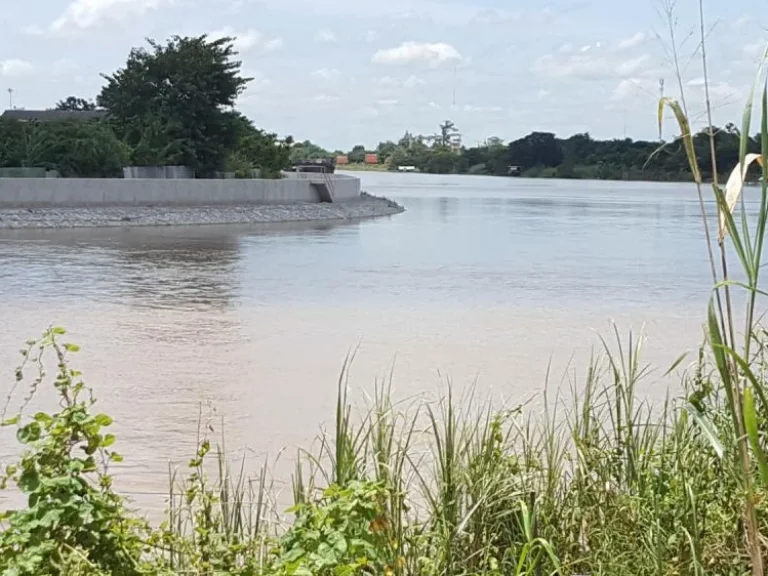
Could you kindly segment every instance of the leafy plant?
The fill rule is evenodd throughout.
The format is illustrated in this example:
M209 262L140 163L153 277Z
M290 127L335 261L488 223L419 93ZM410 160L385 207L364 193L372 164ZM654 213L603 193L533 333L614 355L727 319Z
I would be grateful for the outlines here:
M18 510L7 510L0 515L4 528L0 533L0 565L8 576L75 574L132 576L140 574L144 540L148 527L125 510L125 501L112 490L112 479L107 470L109 462L121 462L121 456L112 449L116 437L106 432L113 420L107 415L90 413L95 400L80 378L80 373L68 367L67 355L77 351L76 345L58 342L65 330L54 328L47 330L40 341L30 341L24 352L24 365L17 370L17 382L24 380L24 367L30 363L43 367L45 352L52 350L58 363L54 386L62 409L52 414L40 412L29 418L21 408L16 415L3 421L3 427L16 427L17 440L25 449L18 463L7 467L3 477L3 486L12 481L26 497L26 508ZM43 376L42 372L36 377L31 394L35 392Z
M274 567L276 574L303 576L342 576L356 574L392 574L394 569L387 537L390 520L385 514L385 502L389 495L381 483L352 481L344 486L334 484L325 489L317 500L299 503L289 511L297 515L294 523L280 542L277 552L277 561Z

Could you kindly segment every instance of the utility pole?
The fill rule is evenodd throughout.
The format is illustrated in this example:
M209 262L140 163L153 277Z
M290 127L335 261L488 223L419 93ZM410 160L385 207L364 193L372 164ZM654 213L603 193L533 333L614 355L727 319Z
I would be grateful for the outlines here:
M626 141L627 135L627 122L628 112L626 108L625 108L623 112L623 136Z
M13 110L13 88L8 87L10 88L7 89L9 96L9 109L12 110Z

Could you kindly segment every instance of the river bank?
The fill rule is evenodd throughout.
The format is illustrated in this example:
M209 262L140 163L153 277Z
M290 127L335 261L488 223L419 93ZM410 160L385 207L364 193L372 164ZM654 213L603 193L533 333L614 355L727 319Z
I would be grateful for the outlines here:
M388 199L364 194L359 199L336 203L303 203L272 205L259 204L226 206L129 206L6 208L0 209L0 229L85 228L108 227L173 226L328 221L358 220L397 214L404 211L403 207Z

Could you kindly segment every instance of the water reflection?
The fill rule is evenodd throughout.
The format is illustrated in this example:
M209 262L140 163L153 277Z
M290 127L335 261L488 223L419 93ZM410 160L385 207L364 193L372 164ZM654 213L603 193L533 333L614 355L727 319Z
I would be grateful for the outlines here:
M279 242L296 243L306 237L311 244L321 244L331 238L335 230L344 228L343 237L349 240L352 235L359 234L359 224L319 223L291 223L238 226L208 226L172 228L118 228L62 230L0 230L0 296L17 299L52 300L79 298L85 300L110 301L126 299L135 307L180 309L206 307L231 307L233 302L242 295L247 258L243 251L260 245L270 252Z

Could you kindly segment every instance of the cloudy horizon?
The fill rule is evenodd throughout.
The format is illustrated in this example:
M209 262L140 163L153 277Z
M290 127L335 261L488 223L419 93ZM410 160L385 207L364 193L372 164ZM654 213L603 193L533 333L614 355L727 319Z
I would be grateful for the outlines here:
M373 149L379 141L398 139L405 132L432 134L446 118L456 123L468 147L493 136L511 141L535 130L554 132L561 136L587 131L597 138L655 138L659 81L664 78L667 95L680 93L670 57L670 42L663 1L651 0L623 5L605 0L552 1L546 5L530 0L503 3L499 0L394 0L386 4L346 0L209 0L31 0L5 7L0 50L0 88L3 96L10 87L15 107L47 108L69 95L94 99L103 84L100 73L110 73L124 64L130 48L146 45L145 37L162 41L173 35L233 36L246 75L254 78L237 107L262 128L300 140L309 139L329 149L348 149L360 142ZM710 89L716 125L738 121L768 37L757 0L734 0L725 4L707 1L707 45L710 64ZM696 126L703 125L704 81L698 51L697 0L677 1L677 28L684 87Z

